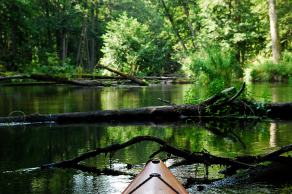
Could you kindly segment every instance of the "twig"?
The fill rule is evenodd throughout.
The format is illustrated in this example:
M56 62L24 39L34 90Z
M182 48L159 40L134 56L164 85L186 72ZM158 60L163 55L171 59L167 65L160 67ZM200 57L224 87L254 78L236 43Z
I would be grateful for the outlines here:
M164 151L164 147L162 145L160 148L149 156L149 158L153 158L158 154Z
M136 174L132 173L125 172L111 169L107 168L102 169L98 169L94 167L90 167L80 164L75 164L77 165L73 165L72 168L83 171L83 172L87 172L94 173L97 175L107 175L116 176L123 175L136 176Z
M164 100L160 98L157 98L158 100L165 103L166 104L170 105L175 106L176 104L169 102L171 101Z

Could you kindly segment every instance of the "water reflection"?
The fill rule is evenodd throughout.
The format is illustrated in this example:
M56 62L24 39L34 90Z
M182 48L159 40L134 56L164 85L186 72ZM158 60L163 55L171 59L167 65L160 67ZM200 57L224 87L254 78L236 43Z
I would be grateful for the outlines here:
M277 146L276 142L276 138L277 124L274 122L273 121L270 125L269 131L270 133L270 139L269 143L271 148L273 148Z
M172 145L193 151L201 151L204 149L208 150L212 154L224 156L233 156L251 154L258 154L268 152L271 145L272 138L275 146L282 146L292 143L292 135L289 131L292 125L292 123L277 124L276 137L270 131L271 123L257 123L251 125L247 123L229 123L231 124L214 123L194 124L158 125L146 126L142 125L124 126L88 125L80 125L36 127L19 127L0 129L0 171L15 170L21 168L31 167L50 162L63 160L71 158L79 154L93 149L96 147L103 147L113 143L119 143L124 142L135 136L142 135L150 135L162 138ZM106 193L119 193L130 180L129 177L94 176L94 174L89 174L77 172L73 170L55 170L53 171L27 172L21 175L1 174L0 183L1 192L8 193L14 193L19 190L11 189L11 187L19 187L27 193L60 193L91 193L95 192ZM156 143L143 142L117 152L112 156L115 164L121 163L142 164L146 162L149 156L159 148ZM87 165L99 167L109 167L109 156L102 155L86 161ZM219 169L213 169L214 174ZM118 164L113 168L120 168ZM161 158L166 157L162 153Z
M23 114L44 113L42 114L83 111L90 111L110 109L133 108L144 106L149 106L162 105L163 103L156 99L160 98L179 104L183 103L184 96L191 86L192 85L180 85L174 86L164 85L166 86L156 85L158 86L144 87L118 88L92 88L60 86L44 86L0 87L0 116L6 116L15 111L19 111Z
M106 176L97 176L73 170L65 170L33 171L2 173L4 171L35 167L41 164L68 159L98 147L103 147L113 143L121 143L139 135L150 135L162 138L169 143L180 148L195 151L208 150L211 154L233 157L238 155L257 154L269 152L273 149L292 143L292 122L273 122L249 123L233 122L225 123L221 122L197 123L190 122L168 125L134 125L112 126L97 124L84 125L44 126L26 126L0 127L0 193L106 193L120 193L130 181L129 177L120 176L116 177ZM60 86L46 87L22 87L18 88L6 87L0 87L0 116L7 115L11 112L18 110L26 113L50 113L80 111L87 111L101 109L133 108L152 105L163 105L157 98L161 98L177 104L184 103L184 97L191 87L194 95L197 99L203 99L207 93L201 87L188 85L179 85L175 86L161 86L126 88L85 88ZM143 142L112 154L113 168L120 168L127 163L138 165L137 171L141 170L141 165L147 161L149 156L160 147L155 143ZM285 85L276 86L268 84L248 85L248 90L259 100L267 99L274 101L292 101L292 88ZM86 161L87 165L101 168L110 166L109 155L102 155ZM174 172L184 177L195 170L190 168L184 176L181 169ZM217 172L219 167L209 168L210 174ZM275 188L263 187L259 192L266 190L271 191ZM204 167L198 167L200 173L204 176ZM161 153L160 158L167 157ZM234 193L235 190L226 190Z
M256 84L251 84L247 86L247 90L250 95L250 96L259 101L263 101L280 102L292 102L292 86L291 84L275 83L258 83Z

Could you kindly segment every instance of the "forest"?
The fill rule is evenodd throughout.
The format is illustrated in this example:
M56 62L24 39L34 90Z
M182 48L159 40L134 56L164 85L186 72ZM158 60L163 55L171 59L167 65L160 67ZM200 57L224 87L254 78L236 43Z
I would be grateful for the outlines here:
M104 66L138 77L153 76L170 76L189 77L195 82L206 84L211 82L217 85L230 86L231 80L241 80L245 78L254 81L291 81L292 69L292 35L291 28L292 18L291 14L292 4L289 0L226 0L207 1L203 0L72 0L11 0L0 2L0 70L3 75L9 75L18 73L55 75L68 78L75 76L79 77L89 74L99 76L111 75L112 73L103 68L97 68Z
M179 181L184 193L195 193L199 191L214 193L290 193L292 189L291 153L292 149L291 117L292 111L292 0L0 0L0 193L117 193L126 192L132 180L143 172L149 163L165 164ZM170 177L152 172L146 180L157 178L168 184L164 179ZM179 193L169 184L174 192Z

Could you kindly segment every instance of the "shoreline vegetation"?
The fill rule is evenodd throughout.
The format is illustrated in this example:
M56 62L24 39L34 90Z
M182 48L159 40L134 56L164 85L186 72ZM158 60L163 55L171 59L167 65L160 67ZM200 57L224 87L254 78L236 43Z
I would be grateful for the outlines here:
M40 74L67 80L73 84L76 75L80 77L84 75L111 76L118 76L126 77L139 85L147 85L146 80L135 78L158 77L164 77L168 75L175 75L189 78L194 82L213 86L216 92L231 86L232 81L243 81L244 77L248 77L253 81L286 81L291 82L292 70L292 62L291 31L290 27L292 3L282 0L269 0L267 4L257 0L229 1L224 0L214 1L176 1L164 0L152 1L148 0L130 1L73 1L65 0L61 2L35 0L37 1L4 1L0 3L1 12L0 61L0 71L2 75L17 74L33 75ZM119 81L117 85L124 83Z
M10 0L0 2L0 85L22 86L38 84L66 84L80 87L131 86L146 86L157 83L198 83L202 86L208 86L209 98L198 103L178 105L159 99L167 105L163 106L87 112L73 112L54 114L36 114L17 116L0 117L0 128L15 125L37 124L100 123L116 124L134 122L177 122L218 120L231 122L236 120L257 122L266 119L291 119L292 111L292 103L264 103L251 100L244 91L245 83L238 89L231 87L234 82L260 81L283 82L292 82L292 42L291 19L292 1L282 0L235 0L134 0L61 0L57 1L49 0ZM94 150L78 157L58 163L49 164L42 168L49 168L63 164L86 170L92 169L79 163L84 157L106 153L104 150L138 142L141 140L154 141L162 146L155 154L171 148L171 154L183 157L187 162L196 158L196 154L200 155L208 174L208 162L218 158L226 168L226 175L230 173L237 177L213 183L225 186L239 181L254 182L262 178L281 179L280 173L288 173L287 178L291 179L291 158L280 155L291 151L292 145L288 145L274 152L261 156L252 156L245 158L220 158L205 152L193 153L171 147L165 141L152 137L141 136L124 143ZM107 169L96 169L95 173L118 173ZM240 169L246 170L242 176L234 173ZM190 90L188 98L190 102L195 100ZM274 166L274 161L281 165Z

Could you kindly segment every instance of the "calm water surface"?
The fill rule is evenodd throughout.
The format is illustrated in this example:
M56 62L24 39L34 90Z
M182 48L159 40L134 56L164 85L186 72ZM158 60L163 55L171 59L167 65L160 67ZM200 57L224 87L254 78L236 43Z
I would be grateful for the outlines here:
M0 128L0 193L108 193L120 193L131 180L129 176L97 176L93 174L72 170L53 170L41 171L32 169L45 163L68 159L95 148L106 146L113 143L121 143L139 135L151 135L159 137L178 147L194 151L208 150L212 154L232 157L238 155L265 153L285 145L292 143L292 121L288 122L234 123L223 124L219 123L189 123L166 125L134 125L112 126L96 124L84 125L71 125L57 126L53 125L39 126L14 126ZM159 86L122 88L86 88L62 86L48 86L0 87L0 116L39 113L53 113L128 108L133 108L152 105L164 105L156 98L161 98L177 104L184 103L186 94L191 90L197 99L204 99L208 94L202 87L187 85L157 85ZM141 143L117 152L111 157L102 155L90 160L86 161L87 165L101 167L110 167L121 170L126 170L126 163L134 164L133 172L138 172L151 154L159 148L155 143ZM292 101L292 86L284 84L256 84L247 86L248 92L258 100L278 102ZM261 184L259 185L244 185L223 189L217 188L206 193L275 193L291 191L292 184L282 185L271 185ZM195 171L193 167L181 169L173 169L173 173L183 182L187 176ZM217 171L219 167L215 167L209 171L211 177L218 177ZM198 166L199 176L204 176L203 167ZM192 193L196 191L195 187L188 190ZM162 159L166 155L160 155Z

